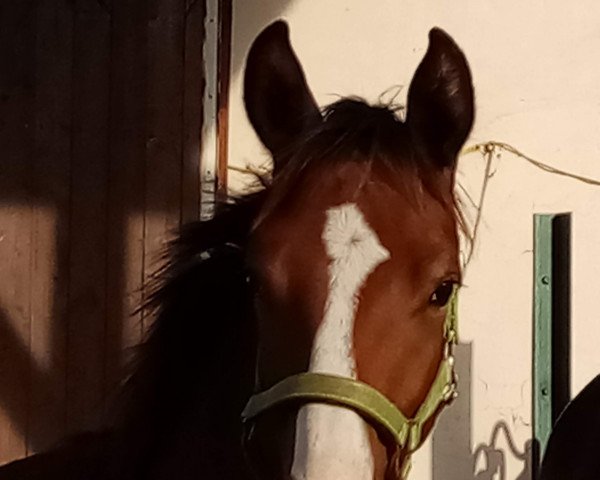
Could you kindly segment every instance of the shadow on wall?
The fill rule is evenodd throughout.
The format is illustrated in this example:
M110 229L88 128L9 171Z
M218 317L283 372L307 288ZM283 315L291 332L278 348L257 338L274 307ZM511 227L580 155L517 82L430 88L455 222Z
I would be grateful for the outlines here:
M489 443L481 443L473 451L471 433L472 418L471 411L471 360L472 356L470 344L458 344L455 353L456 363L459 374L459 390L460 394L453 404L440 418L433 435L433 447L432 476L433 480L509 480L506 471L507 456L511 455L523 464L523 470L513 480L531 480L532 440L527 441L522 452L517 448L507 425L503 420L495 424L491 434ZM497 445L500 435L504 435L509 448L505 450Z

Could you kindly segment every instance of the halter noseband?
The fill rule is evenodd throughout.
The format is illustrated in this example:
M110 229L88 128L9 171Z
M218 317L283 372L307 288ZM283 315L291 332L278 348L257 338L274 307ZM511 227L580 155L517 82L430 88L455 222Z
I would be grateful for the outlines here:
M373 387L356 379L321 373L306 372L287 377L272 387L251 397L242 413L242 421L246 425L268 410L286 403L321 403L337 405L353 410L380 431L388 434L397 446L410 456L421 444L423 427L441 407L450 403L457 396L457 379L454 367L453 347L457 342L457 289L455 288L448 304L444 324L444 354L435 379L424 401L413 418L408 419L390 400ZM403 479L410 464L406 463Z

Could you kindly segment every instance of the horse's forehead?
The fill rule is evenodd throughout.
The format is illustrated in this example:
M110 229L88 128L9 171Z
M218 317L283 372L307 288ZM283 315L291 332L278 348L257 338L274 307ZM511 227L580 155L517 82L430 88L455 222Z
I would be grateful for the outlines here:
M408 192L391 188L386 184L380 182L366 185L364 189L364 194L357 198L357 205L372 229L376 232L382 242L392 251L408 249L412 250L412 255L415 259L419 258L419 253L426 257L436 256L445 252L450 252L455 250L457 238L456 234L457 228L456 214L451 199L444 199L431 195L425 188L413 189Z
M390 180L390 175L397 175L400 179L401 173L376 174L368 164L351 163L337 168L309 172L304 179L304 188L297 189L275 207L258 231L259 242L263 245L262 254L278 261L280 270L284 259L290 262L300 258L302 262L328 257L323 241L323 233L327 220L327 212L343 204L354 204L373 233L396 260L409 254L411 263L430 262L432 257L442 257L443 264L453 260L446 258L456 251L456 223L453 208L435 198L415 178L414 185L408 184L406 176L402 187L394 188L394 182Z

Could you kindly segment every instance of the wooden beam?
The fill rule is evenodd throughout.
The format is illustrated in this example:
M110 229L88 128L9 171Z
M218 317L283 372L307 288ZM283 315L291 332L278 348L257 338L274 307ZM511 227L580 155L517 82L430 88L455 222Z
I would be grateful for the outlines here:
M183 138L181 220L182 224L200 219L201 199L202 180L201 161L203 106L203 94L206 84L204 63L205 64L204 52L205 34L206 1L195 1L189 0L185 18L184 72L182 101L183 121L182 140Z
M206 10L204 22L204 42L202 55L203 59L204 83L202 103L202 118L200 151L200 181L201 185L200 206L200 218L204 220L211 218L214 212L218 158L217 138L218 136L217 123L218 101L217 103L218 64L219 6L221 0L206 0Z
M218 50L218 76L217 80L218 84L217 97L218 110L217 125L218 154L217 171L217 200L225 200L227 196L228 139L229 113L230 62L231 56L232 0L219 0L219 13Z

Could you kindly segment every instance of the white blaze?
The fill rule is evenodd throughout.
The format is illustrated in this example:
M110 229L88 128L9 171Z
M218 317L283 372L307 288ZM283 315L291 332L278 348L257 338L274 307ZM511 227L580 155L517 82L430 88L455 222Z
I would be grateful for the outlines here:
M312 348L309 371L333 374L356 379L356 363L353 353L353 333L357 302L357 295L368 276L378 265L388 259L390 254L381 244L376 234L366 222L361 212L355 204L344 204L329 210L322 237L330 260L329 273L329 291L322 322L315 336ZM309 404L300 409L297 417L295 445L291 475L294 480L373 480L373 460L366 425L358 414L345 408L321 404Z

